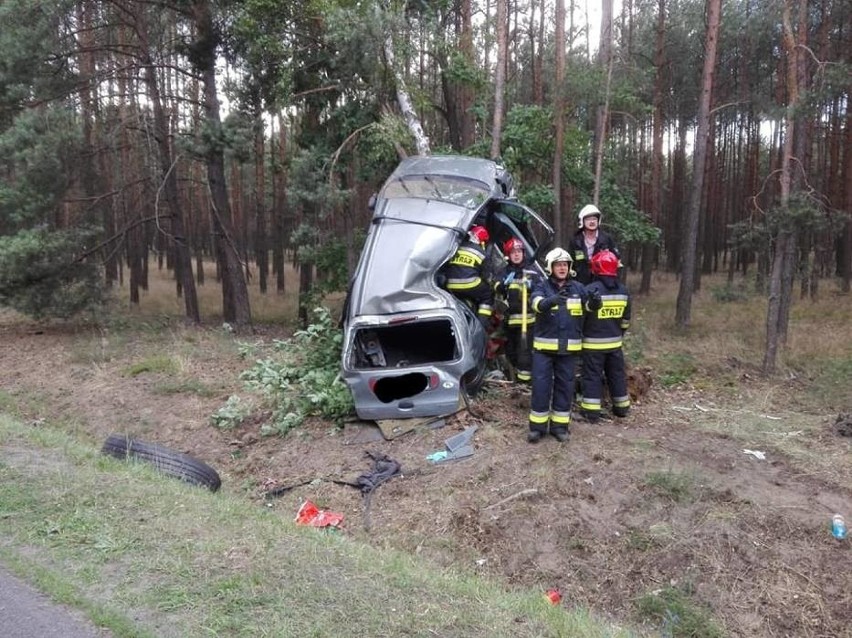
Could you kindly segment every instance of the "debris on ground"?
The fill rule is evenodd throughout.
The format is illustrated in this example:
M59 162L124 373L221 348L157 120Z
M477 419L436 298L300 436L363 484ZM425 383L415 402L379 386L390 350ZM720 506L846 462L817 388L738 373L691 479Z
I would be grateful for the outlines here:
M394 477L402 474L402 469L400 463L382 454L367 451L366 455L374 461L373 471L359 475L356 480L354 485L360 489L364 497L364 526L366 531L369 531L371 526L370 519L370 512L373 493L379 486Z
M466 428L461 432L445 440L445 449L434 452L426 456L427 460L433 463L439 463L466 458L472 456L474 451L471 441L478 426L471 426Z
M358 476L355 482L364 495L371 493L383 483L402 473L401 464L385 455L367 451L366 455L374 461L373 470Z
M320 510L311 500L305 500L299 509L295 518L295 522L300 525L305 525L319 528L328 527L337 527L341 525L343 521L343 515L337 513Z

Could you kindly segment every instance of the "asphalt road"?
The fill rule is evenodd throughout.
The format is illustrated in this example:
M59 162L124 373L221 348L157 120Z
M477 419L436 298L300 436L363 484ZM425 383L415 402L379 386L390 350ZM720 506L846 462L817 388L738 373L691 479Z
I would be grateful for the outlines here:
M5 638L109 638L111 632L95 627L80 611L57 604L0 565L0 634Z

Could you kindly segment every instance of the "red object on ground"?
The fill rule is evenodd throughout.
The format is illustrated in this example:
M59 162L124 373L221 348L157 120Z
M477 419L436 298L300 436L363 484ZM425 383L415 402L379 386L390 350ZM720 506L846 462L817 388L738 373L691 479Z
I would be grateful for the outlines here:
M550 589L545 593L545 597L551 604L556 605L560 603L562 599L561 592L557 589Z
M335 527L339 526L343 520L343 515L318 509L316 505L310 501L306 500L299 509L296 516L295 521L298 524L316 527L326 527L330 526Z

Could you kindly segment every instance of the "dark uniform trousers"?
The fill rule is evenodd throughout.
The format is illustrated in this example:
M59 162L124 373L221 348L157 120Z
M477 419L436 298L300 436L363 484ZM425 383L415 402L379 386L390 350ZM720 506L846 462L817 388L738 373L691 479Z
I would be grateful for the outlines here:
M581 356L582 342L581 328L586 297L585 287L570 280L560 289L555 282L548 279L536 285L533 291L533 309L537 313L533 345L532 392L529 419L529 430L547 433L549 424L551 434L567 433L571 420L571 409L574 397L575 381L574 377L576 363ZM541 308L545 301L558 296L559 302L547 309Z
M506 308L503 319L505 340L504 352L515 370L515 381L528 384L531 379L532 345L536 314L531 305L532 298L531 289L538 281L540 277L537 271L518 264L509 264L497 278L494 291L505 300Z
M505 348L506 356L515 368L516 381L527 383L531 381L532 352L532 326L528 327L526 335L524 335L521 327L509 326L505 328L506 339Z
M574 396L574 378L577 355L568 353L552 354L536 350L532 354L532 399L530 408L529 425L530 429L546 434L548 430L548 421L551 425L551 431L567 431L571 418L571 409Z
M602 374L606 377L611 396L613 413L617 416L626 416L630 406L630 400L626 380L625 360L623 350L620 348L613 351L583 351L582 380L582 399L579 408L587 415L593 417L600 414L603 391L603 383Z
M626 417L630 406L623 349L623 333L630 325L630 299L626 288L613 277L600 277L587 288L601 295L602 307L596 312L587 317L583 335L582 378L582 396L580 408L583 415L594 421L600 414L603 391L603 374L609 386L613 415L620 417Z

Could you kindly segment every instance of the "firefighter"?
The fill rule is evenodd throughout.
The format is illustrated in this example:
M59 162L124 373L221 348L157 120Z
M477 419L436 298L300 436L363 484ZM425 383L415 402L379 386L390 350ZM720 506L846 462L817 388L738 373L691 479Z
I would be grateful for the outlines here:
M570 279L572 258L563 248L554 248L545 257L546 267L549 277L538 282L532 293L532 306L537 315L534 326L531 405L529 417L528 442L537 443L548 431L560 442L568 441L575 382L575 364L582 351L582 329L585 312L597 310L602 300L589 295L584 286Z
M470 229L465 240L459 247L450 261L443 267L444 283L445 288L456 296L470 304L485 327L488 328L493 311L493 290L486 273L486 245L490 238L487 229L480 225L474 225Z
M580 415L592 423L599 421L604 378L609 387L613 414L618 417L627 417L630 405L623 349L623 334L629 328L631 311L629 294L626 287L618 279L619 258L607 249L595 254L591 260L592 283L587 288L590 294L601 296L602 306L586 318L582 341L582 398L580 402Z
M506 304L503 321L506 340L505 347L506 356L514 368L516 382L529 383L531 379L531 358L532 328L535 321L535 315L531 309L531 290L540 277L538 271L528 266L526 262L523 242L515 236L504 242L503 249L507 262L505 267L496 278L495 293L504 300Z
M588 204L579 211L578 218L579 229L572 238L570 248L573 258L573 267L576 273L576 278L580 283L587 285L593 280L589 265L592 257L601 250L611 250L620 260L620 256L614 241L610 235L600 229L602 213L594 204Z

